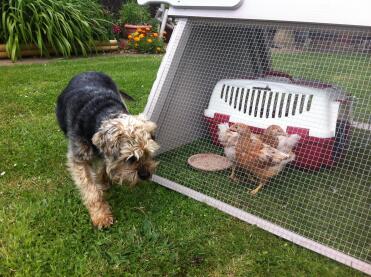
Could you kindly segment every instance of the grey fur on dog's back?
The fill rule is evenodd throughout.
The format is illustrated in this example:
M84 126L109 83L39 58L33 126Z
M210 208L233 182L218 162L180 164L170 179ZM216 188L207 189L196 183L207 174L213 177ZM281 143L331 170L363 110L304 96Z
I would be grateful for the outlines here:
M74 77L69 83L58 98L56 112L58 121L61 128L67 137L77 137L90 145L92 137L98 130L102 122L116 114L123 113L128 113L122 100L119 91L117 87L110 77L102 73L96 72L85 72Z

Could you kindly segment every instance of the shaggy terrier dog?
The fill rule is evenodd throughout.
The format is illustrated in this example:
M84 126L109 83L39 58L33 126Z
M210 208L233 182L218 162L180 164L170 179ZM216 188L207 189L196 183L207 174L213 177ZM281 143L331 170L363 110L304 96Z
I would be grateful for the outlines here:
M69 83L58 98L56 112L60 127L69 140L67 159L68 168L75 183L79 189L83 200L89 212L94 226L101 228L108 227L113 224L113 218L110 207L103 197L103 191L109 187L111 181L115 183L134 185L139 181L149 179L154 172L157 164L153 159L154 153L160 147L154 140L154 132L157 124L147 120L143 115L134 116L129 114L123 99L126 95L121 93L110 77L98 72L87 72L75 76Z

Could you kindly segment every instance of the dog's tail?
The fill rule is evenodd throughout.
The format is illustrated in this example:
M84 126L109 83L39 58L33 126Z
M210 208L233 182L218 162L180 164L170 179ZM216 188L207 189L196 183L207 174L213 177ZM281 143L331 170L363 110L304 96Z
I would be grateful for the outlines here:
M131 96L122 90L119 90L119 92L121 95L121 96L124 100L131 101L135 101L135 99Z

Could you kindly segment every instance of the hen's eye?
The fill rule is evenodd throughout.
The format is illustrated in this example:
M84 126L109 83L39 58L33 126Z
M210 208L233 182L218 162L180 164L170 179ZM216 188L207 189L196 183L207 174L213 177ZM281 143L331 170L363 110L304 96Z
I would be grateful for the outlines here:
M132 157L128 158L126 162L129 164L132 164L137 161L137 158L134 156L130 156Z

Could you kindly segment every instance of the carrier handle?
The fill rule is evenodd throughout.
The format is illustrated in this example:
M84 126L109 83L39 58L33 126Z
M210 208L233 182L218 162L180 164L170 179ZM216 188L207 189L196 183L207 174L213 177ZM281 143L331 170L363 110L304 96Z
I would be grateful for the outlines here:
M295 82L294 77L289 74L284 72L278 71L268 71L264 73L264 77L271 76L281 77L289 79L291 82Z

